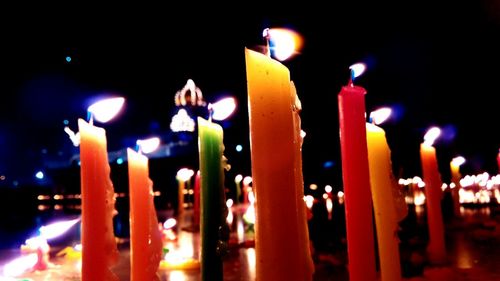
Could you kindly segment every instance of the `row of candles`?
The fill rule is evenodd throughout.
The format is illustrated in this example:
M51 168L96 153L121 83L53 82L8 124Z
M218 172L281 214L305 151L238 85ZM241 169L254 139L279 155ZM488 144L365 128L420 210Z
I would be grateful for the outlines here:
M302 172L302 148L303 136L300 117L301 104L287 67L266 55L245 48L253 184L255 195L255 246L256 280L313 280L314 266L311 258ZM364 96L367 90L352 83L357 74L357 66L351 68L353 75L347 85L342 87L338 96L342 168L346 221L349 275L352 281L377 279L372 214L374 209L381 280L401 280L398 244L396 235L397 223L404 216L399 207L400 199L397 184L392 173L390 152L383 129L372 123L366 123ZM94 126L91 122L78 119L80 139L82 207L82 280L118 280L111 270L119 256L114 238L112 220L115 199L107 155L105 130ZM226 203L223 185L225 164L222 126L198 117L199 134L200 186L201 280L222 280L222 254L227 240ZM161 258L161 241L153 204L152 183L148 175L148 158L140 153L128 148L131 233L131 280L154 280ZM439 130L433 127L424 138L420 151L426 197L427 217L429 232L428 257L432 263L442 263L447 259L444 244L444 230L440 206L441 196L441 183L433 142ZM268 37L272 30L267 30Z

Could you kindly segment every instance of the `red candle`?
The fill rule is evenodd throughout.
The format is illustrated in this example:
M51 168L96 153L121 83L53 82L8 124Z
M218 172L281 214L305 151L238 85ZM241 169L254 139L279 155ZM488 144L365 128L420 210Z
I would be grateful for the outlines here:
M131 149L127 149L129 184L130 210L130 245L131 267L131 281L148 280L158 280L157 273L162 254L162 247L161 234L158 225L158 221L154 204L154 199L152 189L152 182L149 177L148 164L148 158L145 156L136 152Z
M81 188L82 212L82 281L109 280L114 280L118 281L118 277L109 269L117 262L119 254L117 248L113 228L113 217L115 198L113 185L110 178L110 168L108 160L106 135L104 128L99 128L87 123L82 119L78 120L80 136Z
M195 229L198 230L200 225L200 172L199 169L195 176L194 195L194 208L193 213L194 218L193 220Z
M444 236L444 228L441 207L442 190L441 189L442 183L438 168L435 149L432 145L432 143L439 134L440 130L437 128L432 128L426 135L425 142L421 144L420 151L423 179L425 183L426 205L427 219L429 235L429 240L427 248L427 253L430 264L441 264L446 262L446 254ZM427 137L434 133L437 133L432 137ZM431 138L429 142L426 141Z
M373 226L372 206L370 186L366 131L365 104L364 97L366 89L351 84L342 88L338 96L341 150L342 170L344 188L347 243L348 253L349 277L350 281L368 281L376 279L375 256Z

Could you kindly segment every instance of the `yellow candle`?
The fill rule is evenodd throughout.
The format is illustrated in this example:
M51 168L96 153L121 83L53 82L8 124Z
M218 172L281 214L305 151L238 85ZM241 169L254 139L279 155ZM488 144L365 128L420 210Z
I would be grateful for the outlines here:
M453 212L455 217L460 217L460 209L459 192L461 188L460 181L461 177L460 170L460 165L466 160L462 157L456 157L450 162L451 178L452 182L455 186L454 187L451 191L453 203Z
M427 248L427 253L430 263L435 264L440 264L446 262L446 254L444 236L444 228L441 207L441 199L442 195L441 186L442 184L438 168L435 148L428 144L422 142L420 149L421 162L423 175L423 179L425 183L426 205L427 219L429 235L429 240Z
M298 221L299 241L299 245L309 245L309 234L307 220L307 206L304 200L304 187L302 167L302 149L303 137L301 134L301 117L300 119L301 104L297 94L295 86L293 82L291 82L291 95L294 102L293 111L295 157L294 161L295 167L294 171L295 175L295 192L298 215L297 217ZM307 281L307 278L313 275L314 271L314 264L311 255L310 247L304 247L299 248L304 251L299 255L304 259L302 263L306 265L304 273Z
M394 177L392 173L391 153L387 143L384 130L377 125L366 123L370 182L375 218L380 266L381 278L382 281L388 281L401 280L400 258L399 251L399 240L397 236L397 218L396 201L393 195L393 189L396 185Z
M154 204L154 196L152 190L152 182L149 177L148 162L148 158L145 156L136 152L131 149L127 149L129 184L130 212L130 246L131 268L131 281L148 280L158 280L157 272L162 255L162 245L161 234L158 225L158 221Z
M305 254L309 248L309 243L305 244L300 229L302 225L298 210L304 206L298 203L296 191L296 154L295 133L293 113L294 100L291 94L289 71L284 65L260 53L245 49L247 83L253 184L255 193L256 222L255 227L256 280L271 280L275 281L286 280L312 280L312 274L304 263L306 259Z
M82 119L78 119L80 138L81 184L82 216L82 232L81 236L82 248L82 281L109 280L118 280L118 277L110 269L117 261L119 256L115 239L113 228L113 216L115 199L113 185L110 178L110 167L108 162L106 134L104 129L96 127L86 122Z

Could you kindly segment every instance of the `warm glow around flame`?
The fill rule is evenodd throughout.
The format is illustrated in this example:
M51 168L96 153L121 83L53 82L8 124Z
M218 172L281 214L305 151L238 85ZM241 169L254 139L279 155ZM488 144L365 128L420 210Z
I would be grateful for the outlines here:
M452 164L456 166L459 166L465 163L465 161L466 161L464 157L460 156L456 157L452 159Z
M177 173L176 178L181 181L186 181L190 179L194 174L194 171L190 169L186 168L181 168Z
M391 109L386 107L387 108L381 108L370 113L370 118L375 125L378 125L382 123L389 118L392 112L392 110Z
M73 220L56 222L45 226L40 227L39 232L40 230L40 236L45 239L49 240L57 237L63 234L67 231L73 226L80 221L80 218L78 218Z
M227 97L216 102L208 105L210 111L211 109L212 111L212 116L211 116L213 120L224 120L226 119L235 111L236 107L236 100L232 97Z
M351 70L351 74L353 79L358 77L363 74L366 69L366 65L363 63L357 63L352 65L348 68Z
M428 130L426 134L424 136L424 144L430 146L432 146L434 142L439 136L441 133L441 132L440 128L436 127L432 127L432 128Z
M268 36L271 44L271 49L275 58L280 61L283 61L297 54L302 47L303 41L302 37L296 32L290 29L282 28L273 28L269 29L265 29L268 31L264 33L264 36Z
M102 123L106 123L117 115L123 106L125 101L124 97L118 97L116 98L111 98L99 101L95 103L88 107L87 111L92 114L93 118L97 121Z
M141 140L137 140L136 142L137 146L139 146L141 152L144 153L150 153L154 151L159 147L160 143L160 139L158 137L154 137L152 138Z

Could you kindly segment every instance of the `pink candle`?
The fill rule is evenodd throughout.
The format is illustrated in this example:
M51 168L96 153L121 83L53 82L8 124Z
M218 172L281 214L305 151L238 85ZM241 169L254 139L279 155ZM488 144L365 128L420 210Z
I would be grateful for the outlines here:
M370 281L376 279L375 256L373 224L372 206L370 184L366 131L365 102L364 97L366 89L351 84L342 88L338 96L339 112L342 171L344 188L347 242L349 270L349 277L351 281Z

